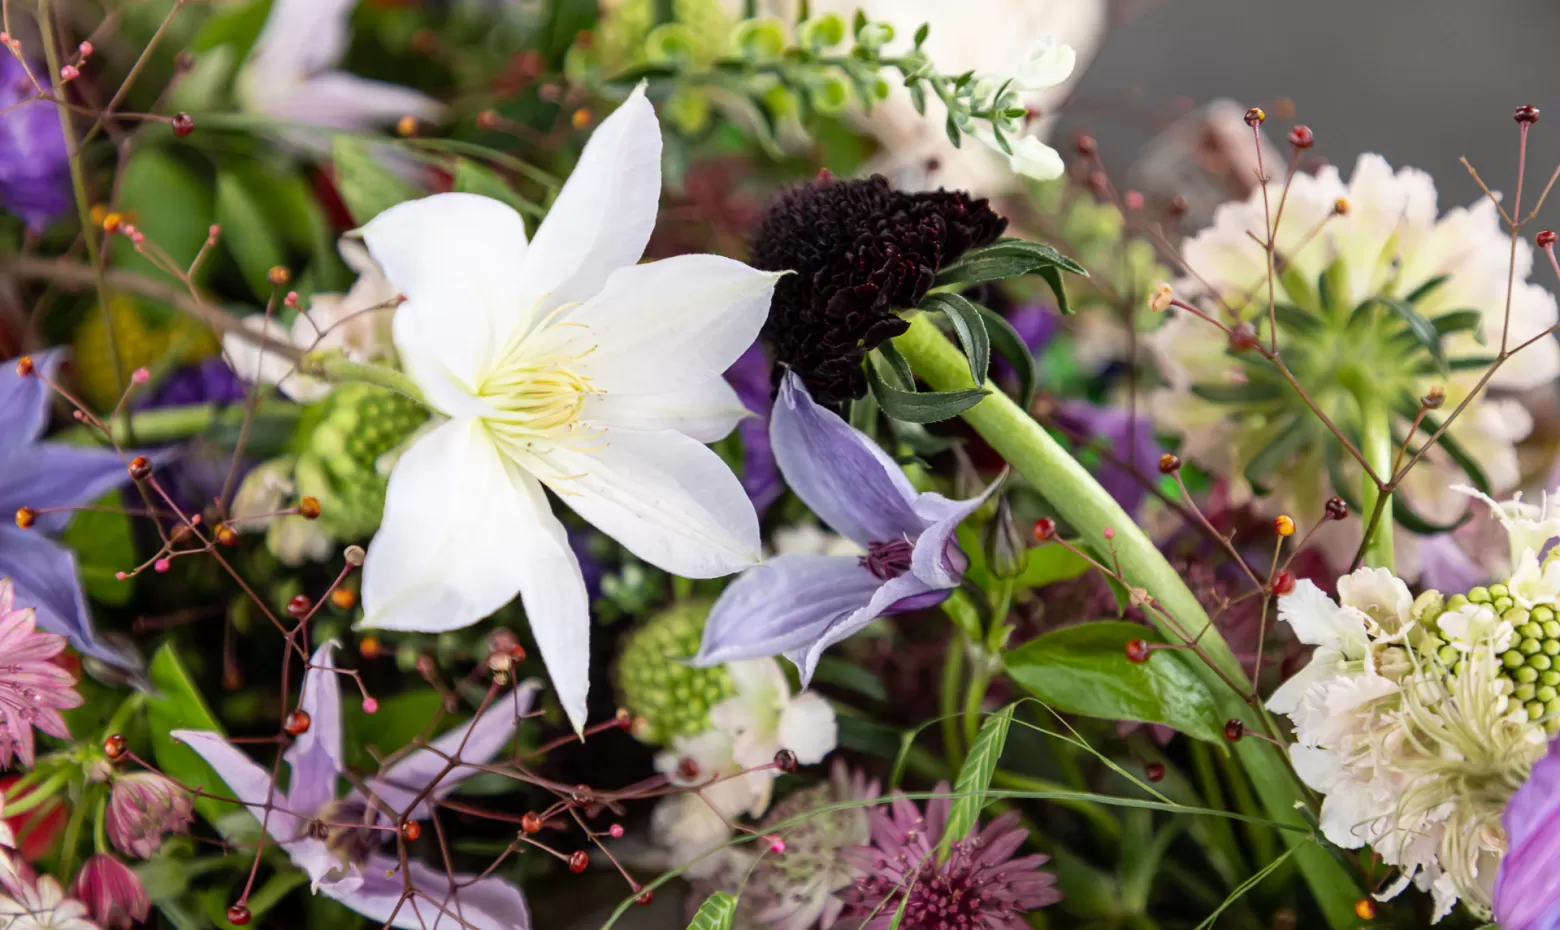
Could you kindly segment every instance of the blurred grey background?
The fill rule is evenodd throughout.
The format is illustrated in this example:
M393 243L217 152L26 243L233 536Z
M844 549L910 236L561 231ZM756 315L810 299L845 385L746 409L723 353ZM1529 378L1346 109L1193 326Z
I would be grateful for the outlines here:
M1475 200L1481 193L1457 159L1465 154L1489 185L1510 195L1515 186L1517 131L1511 115L1516 106L1529 103L1546 111L1530 135L1526 204L1531 202L1560 159L1560 0L1129 0L1115 5L1112 28L1069 103L1053 143L1065 152L1073 130L1088 128L1113 175L1124 172L1146 144L1177 112L1177 97L1197 106L1223 96L1270 109L1269 137L1285 152L1289 123L1274 117L1272 103L1279 97L1295 101L1295 121L1309 125L1316 135L1314 153L1339 166L1346 179L1359 153L1380 152L1395 166L1414 165L1435 176L1441 209ZM1560 225L1559 195L1538 216L1533 229Z

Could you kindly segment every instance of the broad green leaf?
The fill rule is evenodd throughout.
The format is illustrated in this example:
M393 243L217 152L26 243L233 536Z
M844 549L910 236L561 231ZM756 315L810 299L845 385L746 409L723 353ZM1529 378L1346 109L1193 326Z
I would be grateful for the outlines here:
M910 392L889 387L870 364L867 371L872 392L885 414L895 419L916 423L939 422L956 416L978 403L989 393L983 389L971 389L943 392Z
M332 151L337 187L354 221L361 226L367 223L385 209L418 196L418 192L375 159L372 147L361 139L342 134L334 137Z
M179 146L137 149L124 166L117 206L121 213L132 217L137 230L181 268L187 268L204 245L215 217L213 181L209 166ZM137 252L133 243L125 236L111 237L109 255L113 266L173 283L177 279ZM137 298L137 304L159 306L143 298ZM211 268L206 264L198 278ZM164 312L171 317L171 308Z
M957 293L938 293L931 295L922 302L922 310L941 311L952 325L968 361L972 379L975 384L984 384L989 370L990 350L990 341L980 309L967 299Z
M172 778L191 788L199 787L214 793L226 793L228 789L222 778L193 750L171 738L171 731L179 729L201 730L222 733L222 729L194 685L171 643L166 643L155 653L147 672L155 691L146 700L147 716L154 757L159 767ZM233 806L207 797L198 797L195 802L196 808L209 823L221 830L224 817L234 810Z
M1038 368L1033 354L1012 325L999 313L980 305L976 305L980 311L991 347L1014 368L1019 381L1019 402L1026 410L1032 402L1038 383Z
M273 287L267 276L271 268L285 265L286 259L276 242L277 236L268 220L259 200L238 176L231 172L220 171L217 179L216 218L222 229L221 244L232 256L242 272L254 296L262 303L269 300Z
M504 178L491 169L471 159L458 157L453 174L453 191L477 194L499 200L521 212L534 211L535 206L518 195Z
M85 510L77 513L63 534L64 543L76 553L83 586L90 597L105 604L120 606L129 602L135 585L115 579L116 572L126 571L136 562L135 551L129 518L123 513L110 512L123 506L119 491L114 491L93 503L101 510Z
M737 904L736 898L725 892L716 892L705 900L687 926L687 930L730 930L733 922Z
M270 13L273 0L245 0L214 8L215 12L207 16L191 43L191 50L199 54L225 45L233 46L240 57L246 55L257 39Z
M1134 638L1156 643L1158 634L1146 627L1125 621L1097 621L1060 629L1043 635L1008 652L1005 661L1010 677L1034 696L1058 710L1101 718L1165 724L1194 737L1222 744L1223 720L1206 683L1187 663L1184 650L1154 650L1143 664L1127 661L1125 644Z
M976 825L987 800L987 793L1005 745L1017 704L1009 704L986 719L971 746L957 778L948 819L939 848L939 857L945 859L951 842L963 839Z
M364 770L377 769L377 764L369 752L370 746L381 757L394 753L417 739L439 714L443 700L438 692L424 688L381 699L375 714L368 714L354 701L345 702L343 710L345 729L349 736L345 743L348 748L348 763ZM455 725L460 718L456 715L447 717L442 721L446 727Z

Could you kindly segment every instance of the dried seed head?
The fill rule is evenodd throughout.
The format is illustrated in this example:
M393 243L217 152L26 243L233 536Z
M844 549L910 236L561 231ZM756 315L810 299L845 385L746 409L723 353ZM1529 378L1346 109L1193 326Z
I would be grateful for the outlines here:
M128 471L131 478L136 481L144 481L151 475L151 465L148 459L143 456L136 456L130 462L128 466Z
M362 547L355 545L346 547L343 554L345 561L354 566L361 566L364 562L366 558L366 552Z
M35 370L35 366L31 356L23 355L16 362L15 369L19 377L28 377L34 374Z
M571 126L576 130L583 130L589 126L592 118L589 108L579 108L572 113L570 118Z
M299 515L308 520L313 520L318 518L321 513L321 506L318 500L311 496L305 496L299 500L298 511Z
M281 287L290 283L291 279L290 271L285 266L274 266L267 271L267 277L270 283L277 287Z
M1349 214L1351 207L1349 200L1344 197L1340 197L1335 200L1333 208L1333 214L1340 216L1345 216Z
M1231 351L1238 353L1249 351L1257 348L1258 344L1256 331L1250 324L1240 323L1231 329L1229 337L1229 346Z
M1293 535L1296 530L1295 524L1292 518L1286 514L1281 514L1274 519L1274 529L1277 534L1282 537L1287 537Z
M193 118L187 113L183 112L179 112L172 118L171 123L172 129L175 135L182 138L187 137L192 134L195 128L195 124Z
M1158 464L1158 468L1161 473L1167 475L1176 473L1180 469L1182 464L1180 459L1175 454L1169 453L1165 453L1160 458Z
M1232 718L1225 723L1224 730L1224 735L1227 741L1232 742L1237 742L1244 736L1245 728L1244 722L1237 718Z
M527 834L537 834L542 828L542 821L539 815L533 811L523 815L521 819L521 828Z
M288 602L286 606L286 612L293 618L298 619L308 615L313 605L309 598L301 593L292 597Z
M1433 385L1421 399L1421 404L1425 409L1430 410L1436 409L1442 406L1445 400L1445 389L1440 385Z
M1287 595L1294 591L1297 583L1296 576L1290 570L1281 570L1274 578L1272 585L1272 590L1275 595L1282 596Z
M285 732L294 737L300 736L308 731L312 722L309 714L302 710L295 710L286 719L284 726Z
M398 135L402 137L410 137L416 133L419 127L418 120L413 115L404 115L397 121L395 129Z
M1349 508L1347 503L1340 497L1331 497L1326 503L1325 508L1326 517L1331 520L1340 521L1346 519L1349 514Z
M402 823L400 829L400 833L403 839L409 842L417 840L420 836L421 832L420 824L414 820L407 820Z
M1514 112L1514 118L1517 123L1524 125L1530 125L1538 121L1540 114L1540 110L1534 106L1528 105L1524 105L1516 108Z
M357 604L357 593L351 589L344 587L337 587L331 593L330 598L332 605L342 610L349 610Z
M1314 133L1309 127L1302 124L1293 127L1288 136L1290 144L1297 149L1310 149L1314 144Z
M798 767L798 760L795 754L792 750L783 748L775 754L774 761L777 767L780 771L788 774L796 771Z
M1376 907L1374 901L1368 897L1359 898L1355 903L1354 908L1357 917L1362 920L1372 920L1376 915Z
M31 508L23 506L18 508L15 514L15 522L17 527L24 530L32 527L36 519L36 512Z
M219 527L216 533L216 541L220 544L229 547L237 546L238 540L238 535L232 526L224 525Z
M1254 128L1261 125L1266 120L1266 113L1261 107L1252 107L1245 112L1244 121L1250 126Z
M1535 238L1536 244L1541 248L1547 249L1553 247L1557 240L1557 235L1555 231L1547 229L1539 232Z
M103 748L106 756L111 760L117 761L125 755L127 747L125 738L119 734L113 734L104 739Z

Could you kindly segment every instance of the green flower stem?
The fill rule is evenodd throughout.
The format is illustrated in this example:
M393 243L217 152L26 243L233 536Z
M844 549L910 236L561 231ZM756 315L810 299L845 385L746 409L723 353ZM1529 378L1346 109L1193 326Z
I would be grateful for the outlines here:
M106 810L109 798L105 793L99 796L94 815L93 835L95 852L101 854L110 852L106 834Z
M1243 687L1250 685L1243 670L1197 600L1162 554L1095 479L1023 409L988 381L991 394L961 416L1078 531L1096 552L1110 552L1103 535L1105 528L1114 530L1114 550L1127 583L1147 590L1189 635L1196 636L1210 661L1218 664L1223 676ZM936 391L967 389L973 385L965 357L925 316L915 316L908 331L893 342L915 371ZM1247 737L1234 746L1270 817L1285 824L1305 824L1294 805L1305 800L1281 750L1265 740ZM1354 878L1306 834L1285 833L1289 842L1298 844L1297 857L1313 893L1333 928L1357 927L1354 905L1362 894ZM1194 662L1219 704L1220 712L1260 730L1264 720L1241 694L1232 692L1212 669ZM1167 628L1159 617L1152 618L1171 642L1180 640L1183 631Z
M238 429L248 413L244 407L231 405L221 406L207 403L166 407L140 411L135 416L135 442L156 445L191 438L216 428ZM297 420L301 408L294 403L282 401L263 401L257 406L256 415L261 418L286 417ZM121 414L105 421L115 441L123 445L131 442L128 420ZM102 435L94 429L82 426L72 430L72 436L93 437Z
M940 715L944 749L950 771L958 772L962 763L963 750L960 738L959 715L957 700L958 688L963 666L965 636L955 633L955 642L949 643L942 672L940 695Z
M72 806L71 815L65 831L61 849L59 875L74 875L82 832L85 828L86 819L96 807L98 798L103 792L106 786L93 784L88 784L83 789L81 798Z
M384 366L353 362L336 352L315 352L305 355L299 364L299 372L334 383L357 382L370 384L401 393L423 405L429 406L419 388L403 372Z
M3 806L6 818L12 818L28 812L51 799L60 790L66 786L72 774L71 768L63 768L36 788L29 790L26 796L16 801L9 801Z
M1392 473L1394 449L1390 426L1390 416L1380 396L1366 388L1357 394L1362 409L1364 430L1362 452L1373 470L1384 478ZM1363 552L1363 563L1368 566L1392 570L1394 565L1393 518L1390 492L1381 503L1370 539L1366 540ZM1381 493L1375 481L1367 474L1363 479L1363 515L1375 513Z

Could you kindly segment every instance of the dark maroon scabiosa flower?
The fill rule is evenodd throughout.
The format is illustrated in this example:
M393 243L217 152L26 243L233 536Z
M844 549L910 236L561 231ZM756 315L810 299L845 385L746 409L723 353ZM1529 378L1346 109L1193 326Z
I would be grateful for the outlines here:
M948 191L911 193L895 190L882 175L867 179L844 181L826 177L788 189L772 203L759 226L750 257L754 268L797 272L778 281L763 337L773 350L775 362L800 374L817 401L831 404L865 395L867 385L861 362L866 352L907 329L897 312L917 305L931 286L939 269L953 263L970 248L993 243L1006 228L1006 220L992 211L986 200Z
M1049 857L1039 854L1013 858L1029 833L1015 826L1019 815L1013 811L952 843L947 859L939 864L937 854L951 804L946 798L929 801L925 817L917 805L902 797L893 799L890 812L875 808L869 815L871 844L844 850L844 858L861 874L841 895L845 906L837 925L886 930L901 912L900 930L1026 930L1023 913L1061 900L1054 876L1038 869ZM936 793L947 794L947 784L937 786Z

